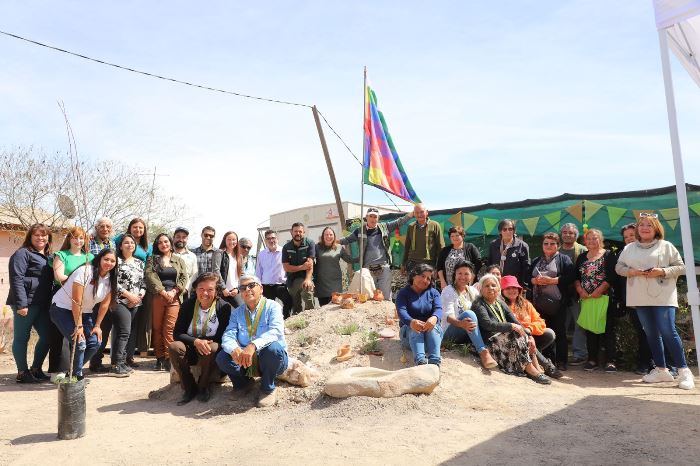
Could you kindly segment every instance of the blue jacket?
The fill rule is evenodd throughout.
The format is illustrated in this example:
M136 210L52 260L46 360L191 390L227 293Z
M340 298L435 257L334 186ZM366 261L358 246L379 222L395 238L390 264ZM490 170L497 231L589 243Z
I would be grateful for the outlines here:
M442 317L442 306L440 293L434 287L430 287L419 295L408 285L398 291L396 302L397 310L402 325L409 325L411 320L414 319L425 321L432 316L437 317L437 326L440 322Z
M53 273L46 256L39 252L22 247L11 256L9 263L10 289L6 303L19 309L28 307L31 305L48 306L50 301L53 278Z

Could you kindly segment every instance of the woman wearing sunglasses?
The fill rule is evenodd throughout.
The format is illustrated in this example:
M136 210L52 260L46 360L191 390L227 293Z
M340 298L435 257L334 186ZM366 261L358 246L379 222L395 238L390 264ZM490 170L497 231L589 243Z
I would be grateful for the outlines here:
M524 286L528 280L528 273L530 269L530 263L529 248L528 244L516 237L515 221L510 219L505 219L500 221L498 225L499 237L490 243L487 264L494 264L499 265L502 275L511 275L516 277L521 285Z

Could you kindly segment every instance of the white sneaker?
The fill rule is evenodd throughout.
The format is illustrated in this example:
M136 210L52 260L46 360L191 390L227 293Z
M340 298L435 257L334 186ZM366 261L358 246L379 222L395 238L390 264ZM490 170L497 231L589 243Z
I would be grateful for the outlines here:
M690 369L686 367L687 368L682 368L678 370L679 374L678 378L679 382L678 387L685 390L690 390L695 388L694 377Z
M648 383L671 382L675 381L670 372L666 369L662 370L658 368L654 368L652 371L642 377L643 382Z

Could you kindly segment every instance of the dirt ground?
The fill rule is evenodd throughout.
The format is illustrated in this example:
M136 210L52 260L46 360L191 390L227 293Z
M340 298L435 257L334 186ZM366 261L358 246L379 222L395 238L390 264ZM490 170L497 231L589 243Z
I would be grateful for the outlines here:
M393 311L389 304L367 303L350 312L331 305L319 311L308 311L292 319L304 319L309 326L292 331L287 337L291 355L305 360L320 373L315 383L305 389L280 383L278 406L262 410L255 407L257 388L246 394L232 394L230 382L215 388L213 397L207 404L196 401L181 407L174 405L181 393L179 386L169 385L169 374L152 371L154 359L141 359L142 365L129 379L90 375L87 390L87 436L73 441L57 441L57 389L51 384L28 386L15 384L15 366L11 354L0 354L0 464L45 464L66 459L73 464L308 464L521 464L699 464L700 391L683 391L671 384L645 385L634 373L585 373L579 368L570 368L565 378L543 387L527 379L481 369L476 358L453 351L443 353L440 384L431 395L405 395L394 399L354 398L336 400L322 394L324 378L340 368L364 365L396 370L405 366L398 339L380 341L383 356L358 355L340 364L332 360L338 345L349 342L357 352L366 330L383 328ZM356 322L360 329L351 335L340 335L339 327Z

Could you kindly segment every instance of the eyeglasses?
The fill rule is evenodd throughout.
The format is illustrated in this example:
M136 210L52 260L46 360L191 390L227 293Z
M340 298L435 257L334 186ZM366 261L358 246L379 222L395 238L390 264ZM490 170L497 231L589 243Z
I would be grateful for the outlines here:
M255 288L258 284L257 282L253 282L245 285L240 285L238 288L239 291L242 292L247 290L251 290Z
M639 214L641 218L658 218L658 214L654 213L644 212L642 212Z
M210 234L204 233L203 232L202 237L207 238L213 239L215 236L214 234Z
M239 247L243 249L250 250L252 247L253 246L241 245L239 243Z

